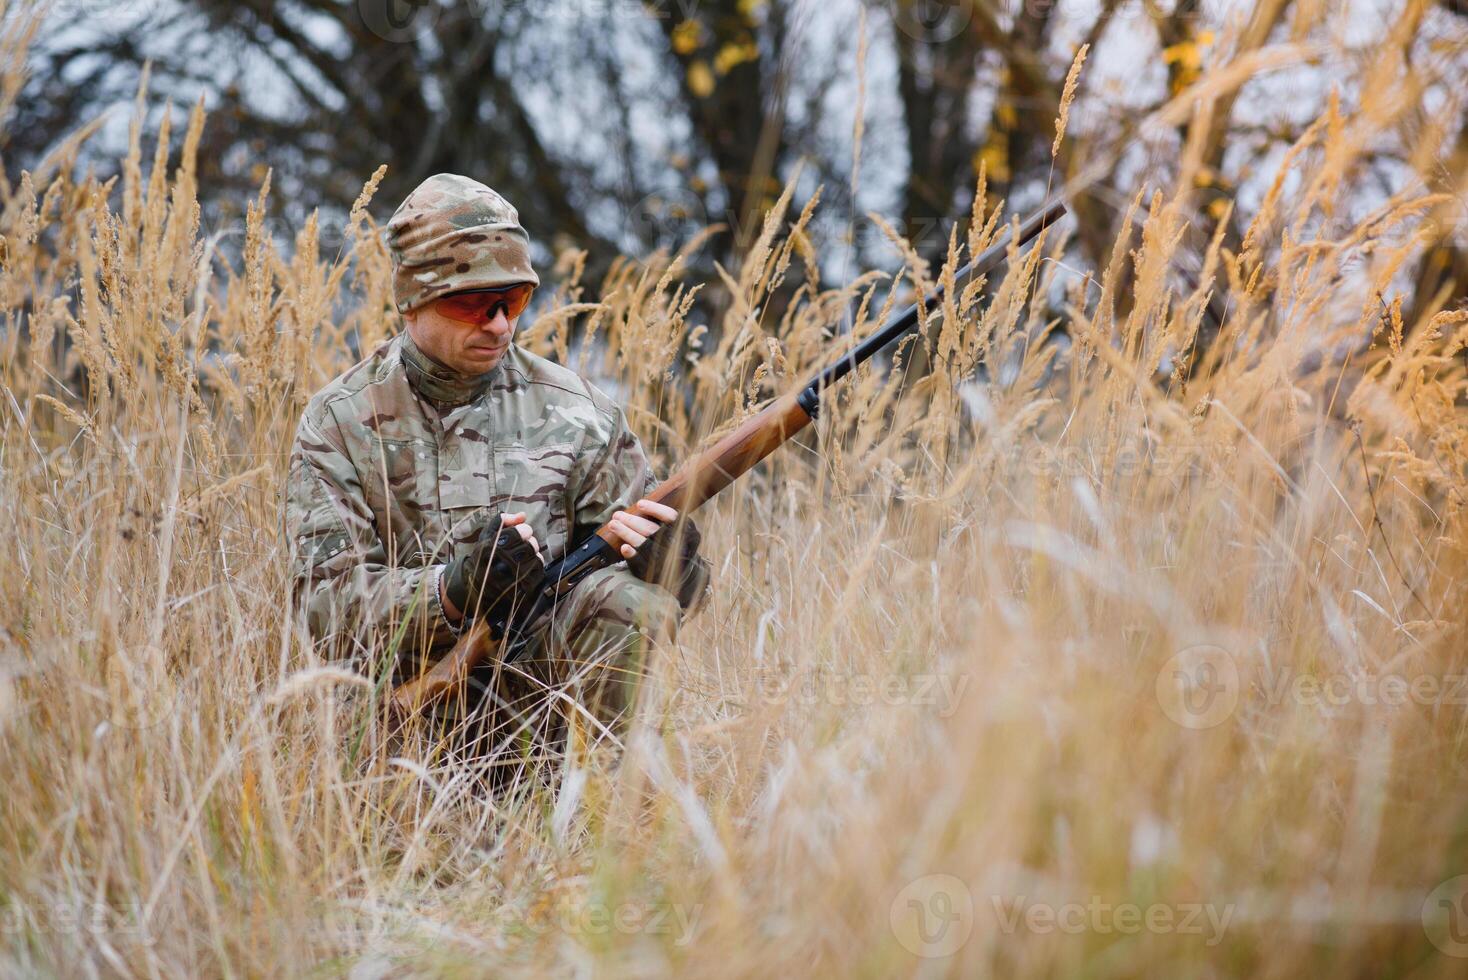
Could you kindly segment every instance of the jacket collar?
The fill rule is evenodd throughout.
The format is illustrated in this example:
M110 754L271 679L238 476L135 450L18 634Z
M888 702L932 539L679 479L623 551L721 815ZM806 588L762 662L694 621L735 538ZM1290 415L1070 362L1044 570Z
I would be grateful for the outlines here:
M450 410L474 400L487 389L499 369L499 365L484 374L472 376L462 374L451 369L430 357L417 346L405 328L401 335L401 355L407 377L414 390L441 410Z

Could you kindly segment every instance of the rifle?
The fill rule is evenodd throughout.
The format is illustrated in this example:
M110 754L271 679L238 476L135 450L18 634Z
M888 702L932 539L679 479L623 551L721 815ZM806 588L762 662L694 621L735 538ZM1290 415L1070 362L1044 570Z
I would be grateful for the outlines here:
M918 324L920 305L914 303L853 349L815 375L799 393L781 396L695 457L645 497L676 509L681 516L702 505L811 423L818 414L822 392ZM390 697L393 708L410 713L447 693L460 689L471 669L487 661L498 643L503 663L514 663L560 597L588 574L622 560L605 525L545 568L546 584L511 624L476 620L451 651L418 676L397 686ZM1058 199L1047 202L1015 228L1009 225L996 242L955 274L955 283L988 274L1005 260L1012 240L1023 246L1066 213L1064 202ZM944 298L941 284L925 301L929 307Z

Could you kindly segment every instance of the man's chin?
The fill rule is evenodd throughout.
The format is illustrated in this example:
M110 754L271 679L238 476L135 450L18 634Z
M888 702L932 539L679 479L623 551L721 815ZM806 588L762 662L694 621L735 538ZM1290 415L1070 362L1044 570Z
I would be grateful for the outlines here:
M493 369L503 358L508 349L508 344L502 347L491 349L468 349L463 352L463 367L464 373L475 374L485 373Z

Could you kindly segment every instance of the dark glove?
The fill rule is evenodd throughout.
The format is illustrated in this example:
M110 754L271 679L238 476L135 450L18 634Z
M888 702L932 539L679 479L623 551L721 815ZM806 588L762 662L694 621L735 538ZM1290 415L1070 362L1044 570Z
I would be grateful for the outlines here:
M687 609L702 595L710 579L710 573L707 563L697 555L702 539L696 524L690 518L683 518L673 524L662 527L639 548L635 556L627 560L627 565L637 577L647 582L664 586L676 596L682 608Z
M507 619L511 611L525 605L545 581L544 564L534 549L514 527L504 527L495 537L487 531L462 555L452 560L443 572L443 590L448 599L469 618L483 618L502 622Z

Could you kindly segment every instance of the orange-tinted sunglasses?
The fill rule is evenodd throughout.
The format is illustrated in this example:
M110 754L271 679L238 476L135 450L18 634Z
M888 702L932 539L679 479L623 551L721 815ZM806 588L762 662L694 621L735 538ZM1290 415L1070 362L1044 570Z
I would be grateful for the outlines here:
M451 294L438 299L435 304L436 311L447 318L466 325L483 326L494 319L498 311L502 308L508 320L512 320L521 315L527 308L535 287L528 283L522 283L503 288L467 291Z

